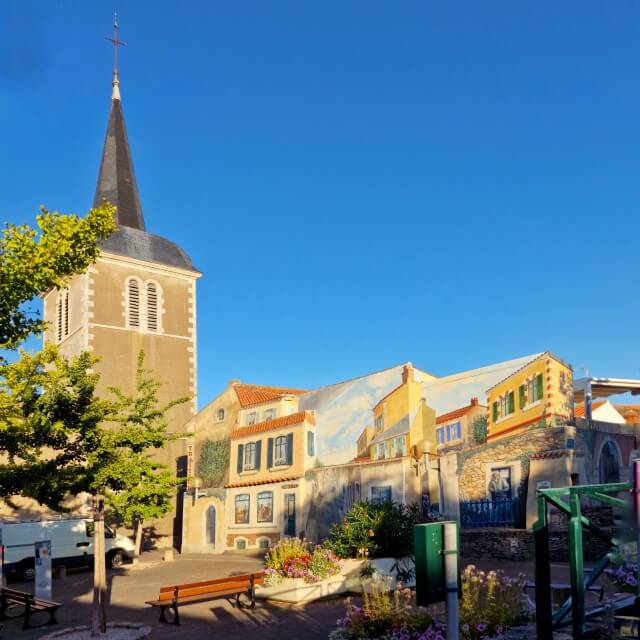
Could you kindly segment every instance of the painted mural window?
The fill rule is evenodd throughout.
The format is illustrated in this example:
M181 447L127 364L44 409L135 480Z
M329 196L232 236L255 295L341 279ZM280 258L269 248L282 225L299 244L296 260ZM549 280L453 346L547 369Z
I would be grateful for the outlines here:
M371 504L381 504L385 502L390 502L392 498L392 493L391 486L371 486Z
M309 456L314 456L315 454L315 442L314 433L310 431L308 432L307 433L307 452Z
M225 412L224 408L219 408L217 412L217 421L219 422L224 421L225 417Z
M244 453L243 470L254 470L256 467L256 443L252 442L245 445L244 449Z
M504 395L500 396L498 403L498 414L497 419L504 418L514 413L515 411L515 395L514 391L507 391Z
M507 498L511 498L511 467L496 467L491 470L491 475L488 486L488 492L492 500Z
M436 440L437 444L443 444L445 441L445 431L444 427L441 427L436 430Z
M262 523L273 522L273 493L270 491L259 493L257 497L257 522Z
M289 455L288 448L288 438L285 436L280 436L275 439L275 456L274 465L284 465L288 464Z
M247 423L248 425L252 425L256 423L257 416L257 412L250 412L247 416Z
M240 494L235 497L235 524L248 524L249 522L250 496L247 494Z
M401 436L395 438L393 442L394 457L402 456L407 456L406 443L406 436Z
M376 432L380 432L383 431L384 427L384 416L382 413L380 416L376 417L375 422L375 426Z
M271 408L264 411L264 421L270 421L274 419L275 417L275 408Z
M446 427L446 437L447 441L456 440L461 438L461 422L457 421L459 422L448 424Z
M521 385L520 390L520 399L521 407L534 403L542 399L543 395L543 378L542 374L538 374L527 381L525 385ZM526 398L524 397L526 392Z

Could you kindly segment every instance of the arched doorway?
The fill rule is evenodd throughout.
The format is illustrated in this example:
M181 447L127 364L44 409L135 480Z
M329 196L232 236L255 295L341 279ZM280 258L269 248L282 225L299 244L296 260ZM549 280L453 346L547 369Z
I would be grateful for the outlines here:
M216 538L216 507L212 505L207 508L205 516L206 520L205 521L206 538L205 542L211 546L215 546Z
M613 441L609 440L604 444L601 451L599 468L600 482L605 483L620 482L620 464L621 464L619 452Z

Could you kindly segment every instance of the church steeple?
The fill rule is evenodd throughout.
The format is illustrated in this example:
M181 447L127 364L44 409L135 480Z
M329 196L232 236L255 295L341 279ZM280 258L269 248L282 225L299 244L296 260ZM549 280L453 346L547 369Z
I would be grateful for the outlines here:
M118 24L116 15L114 21L114 38L107 38L114 44L114 71L112 85L112 97L107 129L94 201L94 207L101 205L104 199L117 207L117 221L119 225L145 230L144 219L134 172L132 159L126 131L120 96L117 60L118 47L126 44L118 39Z

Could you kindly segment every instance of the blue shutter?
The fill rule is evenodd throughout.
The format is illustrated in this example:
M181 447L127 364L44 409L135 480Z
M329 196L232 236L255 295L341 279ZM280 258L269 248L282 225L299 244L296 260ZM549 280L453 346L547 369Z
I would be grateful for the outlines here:
M267 443L267 469L271 469L273 466L273 447L274 443L273 438L268 438Z
M243 469L243 450L244 448L242 444L239 444L237 450L237 473L241 473Z
M292 466L293 462L293 433L289 433L287 436L287 464Z
M456 426L456 436L459 440L461 437L461 423L462 422L458 421L455 426Z
M255 443L255 468L256 470L260 470L261 466L261 440L260 440Z

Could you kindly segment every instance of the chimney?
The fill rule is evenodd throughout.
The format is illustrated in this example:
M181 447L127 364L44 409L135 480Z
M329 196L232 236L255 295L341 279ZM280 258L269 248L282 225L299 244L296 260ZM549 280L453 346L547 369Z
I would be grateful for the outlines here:
M414 379L414 372L412 364L409 362L403 367L402 376L402 383L405 384L410 380L413 381Z
M478 398L474 396L475 397L472 397L470 402L470 406L478 406Z

